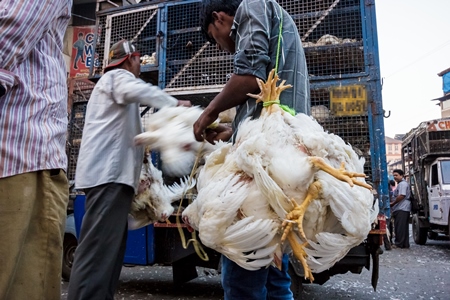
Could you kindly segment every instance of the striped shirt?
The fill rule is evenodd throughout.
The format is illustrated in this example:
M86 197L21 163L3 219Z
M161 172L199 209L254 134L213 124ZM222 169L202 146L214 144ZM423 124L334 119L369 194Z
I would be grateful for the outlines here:
M0 178L2 178L33 171L62 168L66 170L67 164L65 148L67 125L67 98L66 67L62 52L64 35L69 21L72 4L72 0L1 0L0 8L0 83L6 90L6 94L0 98Z
M275 68L278 55L278 66L277 73L281 80L286 80L286 84L291 84L292 88L285 90L280 96L280 102L292 108L298 113L310 114L310 88L305 56L297 28L293 20L285 10L274 0L243 0L238 8L234 17L234 23L231 29L231 38L235 40L236 48L234 59L234 73L241 75L252 75L265 81L270 71ZM241 121L249 117L259 117L262 105L256 105L255 99L250 98L246 103L237 108L237 113L233 124L234 134ZM280 41L280 50L278 51L279 36L281 20L282 22L282 35Z

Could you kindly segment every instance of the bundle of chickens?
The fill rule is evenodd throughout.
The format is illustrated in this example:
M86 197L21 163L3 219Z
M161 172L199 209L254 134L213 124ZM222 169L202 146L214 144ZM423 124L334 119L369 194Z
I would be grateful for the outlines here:
M163 171L181 176L188 174L199 154L205 158L204 165L197 170L197 197L183 212L183 219L199 232L199 237L204 245L216 250L247 270L255 270L273 265L281 269L282 254L292 252L303 266L305 277L313 281L313 273L319 273L330 268L347 254L349 250L365 240L378 213L378 206L374 201L370 186L365 181L363 171L364 159L357 156L352 147L337 136L326 132L313 118L300 113L295 116L282 109L278 101L280 93L291 86L282 83L277 87L278 76L272 70L266 83L258 79L261 94L249 95L258 99L264 106L260 118L246 120L241 124L234 144L228 143L207 144L195 142L192 126L202 112L200 108L165 108L154 114L150 120L148 131L135 138L137 144L145 144L161 153Z

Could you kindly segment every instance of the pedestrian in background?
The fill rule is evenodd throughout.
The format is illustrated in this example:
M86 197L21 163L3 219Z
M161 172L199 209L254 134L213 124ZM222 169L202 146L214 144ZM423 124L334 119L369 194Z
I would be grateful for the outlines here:
M69 285L68 300L114 299L114 294L117 288L125 252L127 236L127 221L132 201L137 191L144 155L144 147L134 145L134 137L143 132L139 109L141 104L159 108L165 106L190 105L190 101L179 101L158 88L139 79L140 69L140 55L133 44L126 40L122 40L112 46L109 55L109 61L104 74L97 83L88 102L80 150L77 165L75 182L76 188L84 191L86 195L85 212L82 223L79 244L76 250Z
M391 244L392 246L393 227L393 222L391 222L391 214L390 203L394 201L393 196L394 191L396 187L396 184L394 180L389 180L389 202L386 202L385 208L386 226L388 232L384 235L384 239L385 249L389 251L390 250L392 249Z
M393 172L394 180L397 182L397 186L393 193L393 199L394 199L391 203L392 216L394 220L394 224L395 238L393 248L410 248L409 239L409 221L411 206L410 199L410 188L408 183L404 179L404 171L396 168Z
M211 142L215 140L234 140L240 123L249 117L258 118L262 109L262 103L256 103L256 99L248 98L248 93L258 94L259 90L256 78L266 81L270 71L278 66L277 73L281 79L286 80L286 84L291 84L292 88L283 92L280 97L281 104L289 106L297 112L309 114L310 110L310 96L309 80L305 56L296 25L287 12L275 0L203 0L201 11L201 24L204 35L212 44L216 44L219 49L234 54L234 69L233 74L222 90L205 109L194 125L194 133L197 140L202 141L206 139ZM254 271L250 271L243 268L223 255L222 260L222 284L226 300L235 299L293 299L290 287L291 282L288 273L288 255L283 255L282 270L272 266ZM237 112L231 129L221 125L214 129L205 129L218 118L218 114L233 107L237 107Z
M67 126L67 73L62 51L64 35L70 18L72 0L29 0L25 1L3 0L0 5L0 186L0 299L24 300L41 299L60 299L62 248L68 198L68 185L65 170L67 166L67 159L65 151Z

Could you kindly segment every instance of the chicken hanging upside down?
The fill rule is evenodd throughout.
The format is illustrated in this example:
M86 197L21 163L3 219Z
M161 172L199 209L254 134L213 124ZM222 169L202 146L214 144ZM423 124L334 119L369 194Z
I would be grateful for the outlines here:
M179 184L175 183L168 187L163 181L162 172L152 165L149 151L146 152L140 176L140 180L138 188L138 193L136 194L131 206L131 211L128 220L128 226L131 230L140 228L158 221L164 221L173 213L174 207L170 204L173 202L181 199L184 193L195 185L195 179L189 184L187 178L182 178Z
M282 110L277 101L281 92L289 87L282 82L280 86L276 85L278 77L272 70L266 83L259 81L261 94L252 96L263 102L264 107L259 119L247 119L240 125L235 144L221 144L206 155L205 162L197 177L197 198L183 211L183 218L198 231L203 244L223 254L245 269L256 270L272 264L280 268L282 255L292 251L303 267L305 277L313 280L313 273L319 273L330 268L347 254L350 249L360 244L367 236L378 213L369 185L365 183L363 171L364 160L359 158L352 148L339 137L325 132L321 126L305 113L294 116ZM167 119L160 129L162 133L173 126ZM165 149L161 144L161 138L141 142L159 144L159 149ZM180 116L190 112L179 110ZM185 140L186 134L180 134ZM185 159L193 157L184 155ZM191 129L190 134L195 142Z

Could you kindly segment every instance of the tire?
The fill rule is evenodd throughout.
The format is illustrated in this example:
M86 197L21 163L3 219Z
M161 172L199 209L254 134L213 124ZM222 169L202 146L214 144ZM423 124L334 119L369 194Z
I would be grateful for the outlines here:
M64 237L63 247L62 268L62 279L66 281L70 281L70 277L71 269L73 264L74 254L78 244L76 238L70 234L66 234Z
M296 274L296 273L293 266L289 262L288 273L291 278L291 284L290 288L292 293L293 293L293 298L296 300L301 300L302 298L303 285L302 284L302 278Z
M420 225L419 219L417 214L414 214L412 218L412 224L413 238L415 243L419 245L425 245L427 240L428 230L428 228L421 228Z

